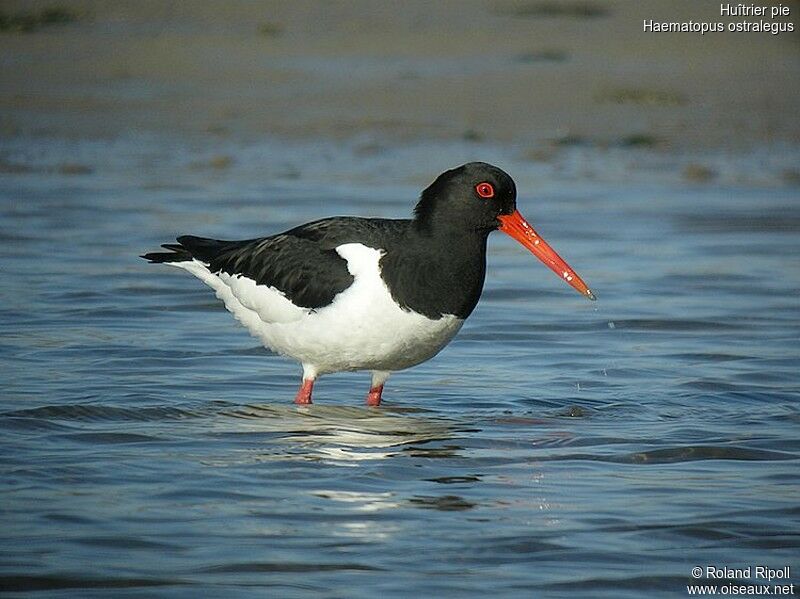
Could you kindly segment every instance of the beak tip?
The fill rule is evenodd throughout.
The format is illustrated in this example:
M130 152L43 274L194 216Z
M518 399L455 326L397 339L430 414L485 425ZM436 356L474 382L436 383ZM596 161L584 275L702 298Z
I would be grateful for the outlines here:
M499 229L520 243L530 251L549 268L577 291L592 301L596 301L596 297L593 293L572 269L536 232L517 210L509 214L502 214L497 217Z

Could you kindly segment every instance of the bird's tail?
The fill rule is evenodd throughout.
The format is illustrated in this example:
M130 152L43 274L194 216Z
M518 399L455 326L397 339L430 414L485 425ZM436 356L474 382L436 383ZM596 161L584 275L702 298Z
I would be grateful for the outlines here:
M151 263L165 263L191 261L193 258L192 254L180 244L162 244L162 247L171 251L165 252L153 252L142 255L140 257L147 260Z
M166 263L190 261L194 258L206 263L210 262L224 252L243 243L217 240L187 235L177 238L178 244L161 244L163 248L169 250L168 252L152 252L140 256L152 263Z

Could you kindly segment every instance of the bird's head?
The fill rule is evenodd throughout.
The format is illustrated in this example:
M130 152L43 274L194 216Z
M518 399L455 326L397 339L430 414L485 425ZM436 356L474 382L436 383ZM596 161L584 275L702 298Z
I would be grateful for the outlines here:
M516 186L512 178L500 168L484 162L472 162L444 172L423 192L415 210L415 223L422 229L439 229L479 231L487 234L497 229L509 235L524 246L566 282L587 298L594 300L595 296L588 287L574 271L537 233L516 208Z

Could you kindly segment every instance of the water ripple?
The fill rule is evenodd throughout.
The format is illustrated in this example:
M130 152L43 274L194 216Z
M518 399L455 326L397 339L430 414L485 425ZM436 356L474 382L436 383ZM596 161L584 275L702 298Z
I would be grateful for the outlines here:
M327 214L355 213L367 206L396 217L419 189L316 185L302 179L276 185L264 179L201 179L177 165L163 186L99 176L65 180L49 173L15 175L0 180L5 284L0 291L0 358L5 366L0 404L0 490L3 494L0 589L67 597L107 596L454 597L481 596L613 597L674 596L686 589L692 564L794 564L800 540L798 494L800 449L800 313L797 256L796 190L731 188L547 181L535 197L521 188L520 207L535 213L540 230L600 292L599 302L587 303L508 239L491 236L486 294L460 334L436 359L389 378L381 410L363 406L369 375L351 372L321 378L312 407L292 404L300 369L257 345L195 279L146 264L136 256L181 233L253 236ZM268 148L258 147L248 159L261 163Z

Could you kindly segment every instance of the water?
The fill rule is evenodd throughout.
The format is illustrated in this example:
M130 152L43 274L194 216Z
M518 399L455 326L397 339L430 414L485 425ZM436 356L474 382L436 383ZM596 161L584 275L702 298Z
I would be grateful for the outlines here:
M203 149L171 149L160 140L24 145L7 147L8 158L40 166L0 179L0 243L1 484L0 588L25 596L50 597L344 597L471 596L622 597L685 596L694 565L790 567L797 583L800 530L799 478L800 218L799 189L772 179L758 163L743 177L694 186L659 172L651 155L567 155L557 168L536 167L492 147L400 148L366 157L334 148L269 146L228 149L236 158L232 169L198 168ZM599 295L598 303L587 302L511 241L493 234L486 290L478 308L454 342L436 359L390 378L381 410L363 408L368 374L340 374L321 378L312 407L293 406L300 368L259 348L199 282L184 273L145 263L136 256L183 233L235 238L257 236L328 214L405 216L422 184L444 167L478 157L499 162L514 174L521 192L519 208ZM65 161L88 163L89 174L59 174L54 166Z

